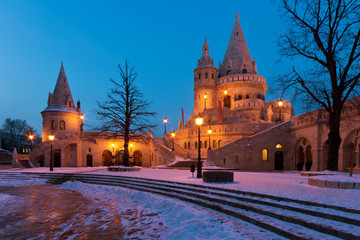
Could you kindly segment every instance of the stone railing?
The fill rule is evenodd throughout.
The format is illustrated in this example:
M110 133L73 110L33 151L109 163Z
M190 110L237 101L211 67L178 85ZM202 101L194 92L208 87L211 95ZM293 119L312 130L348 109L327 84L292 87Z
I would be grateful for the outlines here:
M264 77L254 74L237 74L235 75L231 75L222 77L216 80L216 85L218 85L226 83L241 81L249 81L258 82L264 84L266 84L266 80Z

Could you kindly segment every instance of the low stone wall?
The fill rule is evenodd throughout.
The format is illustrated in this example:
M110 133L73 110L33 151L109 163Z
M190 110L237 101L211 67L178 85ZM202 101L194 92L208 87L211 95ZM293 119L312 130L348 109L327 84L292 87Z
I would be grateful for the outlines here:
M229 171L204 171L203 174L203 180L204 182L215 183L220 183L233 182L234 177L234 173Z
M106 169L109 171L139 171L142 169L139 167L132 167L116 166L111 166Z
M337 181L323 180L311 178L308 179L308 184L312 186L315 186L323 188L327 188L342 189L360 189L360 183L356 182L343 182Z

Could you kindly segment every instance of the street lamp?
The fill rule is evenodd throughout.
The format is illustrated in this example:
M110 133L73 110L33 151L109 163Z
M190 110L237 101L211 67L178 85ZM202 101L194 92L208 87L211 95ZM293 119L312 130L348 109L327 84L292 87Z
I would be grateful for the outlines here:
M175 134L174 129L171 134L172 138L173 138L172 143L172 151L174 151L174 144Z
M195 120L197 126L198 124L198 156L197 173L197 178L202 178L202 172L201 167L202 169L201 157L200 140L200 128L203 123L203 117L202 119L199 113L199 115Z
M206 106L207 96L208 98L206 91L204 97L204 103L205 101L204 106L204 110L206 110Z
M208 147L209 151L211 149L211 145L210 136L212 132L211 128L209 127L208 131L209 137L209 149Z
M282 100L281 102L281 97L279 103L278 101L279 109L279 120L281 123L281 108L283 104Z
M29 137L29 138L31 142L30 153L32 151L32 147L33 143L34 135L30 134Z
M48 137L50 141L50 171L53 171L53 157L52 150L52 146L54 139L54 135L49 135Z
M166 133L166 125L168 121L166 117L163 119L163 121L165 125L165 132L163 133Z
M111 162L113 162L110 164L115 164L116 166L115 161L115 155L114 148L115 144L114 143L110 144L112 145L112 158Z
M224 95L227 95L228 91L226 90L224 90Z

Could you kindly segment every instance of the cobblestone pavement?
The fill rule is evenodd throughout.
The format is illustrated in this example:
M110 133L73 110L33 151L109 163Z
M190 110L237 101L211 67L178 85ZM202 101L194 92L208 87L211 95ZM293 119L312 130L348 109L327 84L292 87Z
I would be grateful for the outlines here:
M36 186L16 187L0 187L0 192L14 196L15 201L6 202L3 206L0 206L0 239L122 239L124 227L121 224L121 215L117 209L112 209L111 214L103 214L104 207L113 208L112 204L99 205L99 201L93 202L77 192L65 189L60 189L53 185L34 185Z

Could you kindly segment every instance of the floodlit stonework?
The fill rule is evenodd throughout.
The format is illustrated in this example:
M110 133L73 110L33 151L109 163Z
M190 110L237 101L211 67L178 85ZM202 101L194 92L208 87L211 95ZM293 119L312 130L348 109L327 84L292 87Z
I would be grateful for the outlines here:
M173 138L169 132L162 137L155 138L150 131L147 139L131 142L130 151L132 164L146 167L167 164L179 156L185 159L197 159L199 146L201 150L201 157L220 166L253 171L292 170L325 170L327 163L327 146L326 141L328 132L326 111L316 110L294 117L291 103L284 101L265 101L266 93L268 89L265 78L258 74L256 60L251 58L239 20L237 14L223 61L216 68L209 53L209 47L206 37L202 49L202 54L194 71L194 108L189 120L181 123ZM104 166L123 163L123 140L119 137L113 139L109 133L100 134L83 131L83 122L79 101L75 107L63 66L62 64L54 92L49 94L48 107L42 112L43 122L43 143L34 146L31 158L32 163L37 166L50 166L50 146L49 135L54 135L53 152L54 165L75 167L94 166ZM353 156L359 159L359 146L354 150L356 130L360 128L359 97L346 103L341 124L341 132L342 142L340 148L339 171L346 171ZM195 124L195 120L199 115L204 119L200 132L201 139L198 143L198 128ZM170 150L174 140L174 151Z

